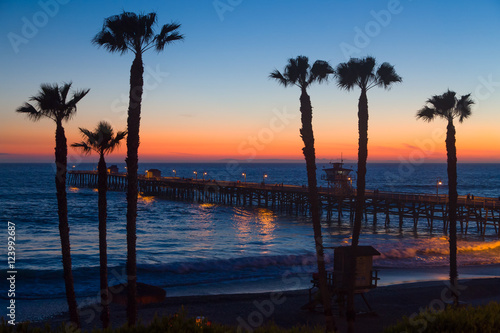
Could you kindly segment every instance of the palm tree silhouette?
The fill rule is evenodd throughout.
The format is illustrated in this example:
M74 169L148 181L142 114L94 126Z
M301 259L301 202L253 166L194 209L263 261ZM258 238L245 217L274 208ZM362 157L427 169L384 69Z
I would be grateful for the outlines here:
M376 62L374 57L366 57L361 59L352 58L346 63L342 63L338 65L335 71L338 87L349 91L357 87L361 88L361 93L358 104L358 127L359 135L357 185L356 194L355 215L352 238L353 261L351 267L353 277L355 273L355 258L361 230L361 222L363 211L365 192L365 181L368 150L368 108L367 91L374 87L382 87L388 90L393 83L402 81L401 77L397 75L392 64L384 63L375 70ZM354 293L355 281L351 277L347 305L347 311L346 316L349 324L347 329L351 332L354 330L353 325L355 313L354 310Z
M126 135L126 131L120 131L115 134L110 124L102 120L97 126L94 131L82 128L80 128L83 137L83 141L78 143L72 143L72 147L81 149L85 154L89 154L93 151L99 154L98 171L98 193L99 227L99 242L100 264L100 290L102 311L101 314L101 320L103 324L103 328L108 328L110 319L109 306L109 296L107 272L107 250L106 231L107 209L107 200L106 195L108 186L107 179L107 168L105 159L105 155L109 154L120 145L121 141Z
M127 314L129 325L135 325L137 318L137 306L136 297L137 289L136 248L136 226L138 189L137 180L140 116L143 88L143 74L144 70L142 57L143 53L152 48L159 52L164 50L165 46L177 40L182 40L183 36L176 31L181 26L177 24L164 24L159 33L155 34L153 27L157 20L156 13L142 14L137 14L130 12L124 12L119 15L112 16L105 19L102 30L92 39L93 44L103 47L112 53L117 52L123 55L129 51L134 53L134 58L130 72L130 82L129 103L127 125L128 134L127 139L127 155L126 160L128 173L127 178L128 185L127 190L127 261L128 291Z
M308 187L316 249L320 291L323 303L327 331L336 331L335 322L332 313L330 293L328 288L326 271L325 267L320 215L320 206L317 189L316 167L314 141L314 137L312 125L312 107L310 98L307 92L309 85L315 82L321 83L328 80L328 74L333 74L333 69L326 61L318 60L311 67L306 56L299 56L298 57L289 59L283 73L276 70L271 73L270 77L277 80L283 87L294 86L299 87L301 91L300 100L300 107L302 127L300 132L304 145L303 152L306 162L308 181Z
M437 118L441 118L447 121L447 133L445 142L447 153L447 168L449 192L449 203L448 208L449 224L450 268L450 282L453 287L452 290L455 305L458 305L458 296L456 289L458 280L457 261L457 236L456 232L457 208L457 201L458 197L457 188L457 158L455 140L456 133L453 121L457 116L460 124L471 115L471 106L475 102L470 98L470 94L464 95L458 100L455 92L449 90L441 95L436 95L427 100L428 106L425 106L417 112L416 118L429 122Z
M79 328L80 326L73 280L69 232L66 187L67 159L67 142L64 129L62 123L72 118L76 112L78 102L87 95L89 89L73 92L72 96L68 101L68 96L72 83L65 83L61 86L54 84L42 84L40 90L37 95L30 98L34 105L27 103L16 109L16 111L27 115L30 120L37 121L43 118L48 118L56 122L55 143L55 157L56 171L55 182L57 194L58 207L59 227L66 294L69 309L70 321Z

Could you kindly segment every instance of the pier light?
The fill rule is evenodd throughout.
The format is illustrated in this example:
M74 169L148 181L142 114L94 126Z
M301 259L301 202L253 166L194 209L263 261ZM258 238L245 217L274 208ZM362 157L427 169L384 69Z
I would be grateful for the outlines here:
M265 179L269 176L265 173L264 172L263 177L262 183L265 184Z
M203 175L203 180L205 180L205 176L207 175L207 172L204 172Z
M436 184L436 194L438 197L439 193L439 186L442 185L442 181L439 179L437 179Z
M197 179L197 173L198 175L197 171L192 172L194 173L195 177L196 181Z
M72 166L73 170L76 166L74 165Z
M242 173L242 175L244 178L244 182L246 182L246 173Z
M174 173L174 177L176 177L176 170L174 169L171 171Z

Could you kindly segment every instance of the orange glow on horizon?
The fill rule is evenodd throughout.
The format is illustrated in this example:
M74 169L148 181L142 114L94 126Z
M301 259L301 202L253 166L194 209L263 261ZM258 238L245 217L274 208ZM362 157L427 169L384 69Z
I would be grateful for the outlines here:
M184 161L188 162L205 161L216 161L222 159L232 159L252 161L271 159L277 159L303 161L302 149L303 145L296 128L278 133L268 140L264 137L259 139L258 131L238 130L232 127L225 131L210 128L200 129L200 131L182 131L178 129L170 131L146 131L146 127L141 132L139 154L142 161ZM368 162L389 162L414 161L418 163L433 162L446 162L446 150L443 136L431 141L431 132L419 133L416 139L413 132L404 133L404 129L399 129L395 132L385 133L379 129L369 132ZM27 131L20 137L14 129L7 129L2 136L6 138L0 145L0 162L8 162L12 160L19 160L23 162L54 162L54 131L50 123L39 127L35 124L27 123ZM495 139L495 134L487 131L483 134L476 128L476 132L457 132L457 152L459 162L500 162L499 145ZM342 153L344 160L354 163L357 159L357 133L348 133L323 132L318 129L315 142L316 158L323 160L338 160ZM68 147L68 163L97 162L96 154L85 157L76 149ZM123 161L126 154L126 145L124 141L120 148L107 157L107 161ZM68 145L82 140L76 128L72 127L66 131ZM417 129L426 128L417 125Z

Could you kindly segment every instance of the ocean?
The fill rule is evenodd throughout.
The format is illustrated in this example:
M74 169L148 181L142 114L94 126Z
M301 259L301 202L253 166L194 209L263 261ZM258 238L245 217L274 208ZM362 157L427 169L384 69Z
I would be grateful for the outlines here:
M172 296L259 292L309 288L310 274L315 271L315 255L312 226L308 217L283 215L266 208L234 207L190 202L170 201L153 197L141 196L138 203L137 240L138 281L162 287ZM16 229L16 320L40 320L47 316L66 310L54 178L53 164L0 164L0 213L3 221L5 246L1 247L5 275L7 275L7 222L14 222ZM412 221L406 221L401 230L396 221L385 227L382 219L375 228L370 218L363 225L360 244L373 246L382 254L374 260L375 267L379 269L380 285L429 280L447 279L448 239L437 226L432 233L423 222L415 233ZM98 302L99 274L97 193L95 189L68 187L68 203L71 247L76 292L80 306ZM255 182L261 182L266 173L265 183L305 185L307 180L304 164L227 162L229 163L167 164L141 163L139 172L154 168L161 170L163 175L180 177ZM372 190L434 194L447 192L446 164L415 164L414 163L368 164L367 188ZM470 233L459 237L459 273L461 278L474 277L500 276L500 240L492 231L481 237L472 228ZM109 191L108 196L108 257L110 286L125 281L126 244L126 193ZM500 194L500 164L458 164L458 194L498 198ZM351 228L347 217L340 225L336 220L329 222L323 214L323 230L325 246L350 245ZM0 304L6 306L8 285L3 278ZM325 164L318 164L318 186L327 186L326 181L320 179ZM80 164L68 169L93 170L96 164ZM355 169L357 165L346 163L345 167ZM124 171L125 164L119 164L120 171ZM436 185L439 178L443 185Z

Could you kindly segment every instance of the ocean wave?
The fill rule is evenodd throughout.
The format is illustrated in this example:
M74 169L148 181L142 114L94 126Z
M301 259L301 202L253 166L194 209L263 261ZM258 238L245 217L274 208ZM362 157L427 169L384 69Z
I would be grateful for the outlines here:
M154 264L139 264L138 269L151 272L162 272L178 274L184 274L206 272L228 271L256 270L271 267L289 268L307 266L317 261L314 253L299 255L286 255L260 256L244 257L224 259L210 259L212 260L201 259L188 261Z
M408 267L415 266L432 266L447 265L449 258L449 239L445 236L422 239L408 239L397 242L374 244L381 255L374 258L377 265L382 265L386 267L399 267L403 266ZM500 241L458 240L457 245L458 260L460 265L475 265L496 264L500 263Z

